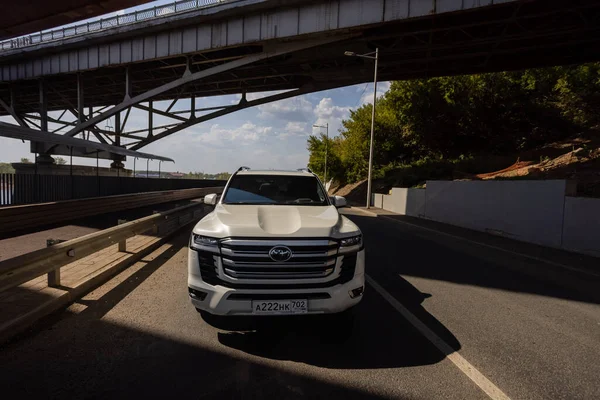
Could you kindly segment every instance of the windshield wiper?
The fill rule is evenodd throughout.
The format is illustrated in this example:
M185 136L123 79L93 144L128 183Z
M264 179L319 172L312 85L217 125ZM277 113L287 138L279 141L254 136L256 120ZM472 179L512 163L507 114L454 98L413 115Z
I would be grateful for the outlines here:
M323 202L307 198L299 198L299 199L287 201L285 204L322 204Z

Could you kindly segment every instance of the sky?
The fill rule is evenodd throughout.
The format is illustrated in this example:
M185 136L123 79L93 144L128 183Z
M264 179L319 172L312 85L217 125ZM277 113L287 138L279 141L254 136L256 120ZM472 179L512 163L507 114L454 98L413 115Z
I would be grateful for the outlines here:
M338 136L343 120L348 118L351 110L367 103L372 103L373 85L369 83L309 94L249 108L199 124L143 147L140 151L169 157L175 160L175 164L162 163L161 170L185 172L195 171L207 173L231 172L243 165L256 169L294 169L307 166L308 161L307 140L309 136L326 130L312 126L329 124L329 137ZM0 162L18 162L23 156L33 160L34 156L29 151L29 142L0 137ZM240 100L240 95L210 97L196 100L196 108L235 104ZM129 116L126 130L147 128L147 113L134 109ZM73 163L81 165L96 165L96 160L74 157ZM376 90L379 97L389 88L389 82L379 82ZM160 0L133 9L142 9L169 2ZM266 92L247 95L248 100L271 94ZM186 107L190 100L180 100L173 109ZM155 107L165 109L169 102L155 102ZM136 169L145 169L146 160L139 160ZM155 119L155 125L173 121L159 118ZM158 169L158 161L150 161L150 169ZM0 117L0 121L15 123L10 117ZM133 168L133 160L128 158L125 168ZM100 159L100 166L108 166L110 161ZM108 123L114 125L112 117Z

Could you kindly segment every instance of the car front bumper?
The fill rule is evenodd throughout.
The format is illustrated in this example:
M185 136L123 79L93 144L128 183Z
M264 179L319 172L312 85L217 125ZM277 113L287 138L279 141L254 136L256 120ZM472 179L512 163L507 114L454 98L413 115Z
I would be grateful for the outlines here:
M329 287L294 289L236 289L218 285L210 285L203 281L199 273L195 273L197 262L194 251L190 250L188 258L189 267L188 284L190 292L197 291L198 296L190 295L191 302L196 308L215 315L253 315L252 308L252 300L308 299L308 314L316 314L339 313L356 305L362 300L362 294L353 298L350 293L354 290L365 286L364 265L364 249L357 254L357 263L354 277L348 282Z

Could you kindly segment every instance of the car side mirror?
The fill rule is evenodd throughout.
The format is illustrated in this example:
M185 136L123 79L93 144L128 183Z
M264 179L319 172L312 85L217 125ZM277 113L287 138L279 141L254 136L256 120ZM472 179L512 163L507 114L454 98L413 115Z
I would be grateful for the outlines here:
M204 200L204 204L209 205L216 205L217 203L217 194L213 193L211 194L205 195Z
M341 208L348 207L347 201L344 197L340 196L334 196L330 199L332 199L333 205L337 208Z

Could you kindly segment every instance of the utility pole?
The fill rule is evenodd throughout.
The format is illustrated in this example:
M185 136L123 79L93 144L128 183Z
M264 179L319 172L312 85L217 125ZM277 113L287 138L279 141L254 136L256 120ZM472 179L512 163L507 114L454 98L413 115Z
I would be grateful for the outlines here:
M325 156L324 175L324 182L326 186L327 180L327 167L328 147L328 123L324 124L326 125L313 125L313 127L320 128L325 128L326 130L325 152Z
M371 59L375 60L374 73L374 86L373 105L372 109L371 132L370 140L369 161L368 175L367 192L367 200L366 209L370 208L371 202L372 178L373 155L374 149L374 130L375 116L376 106L377 84L378 56L379 55L378 48L374 51L375 56L372 56L373 53L370 53L362 55L357 54L353 52L347 51L344 54L347 56L352 56Z

